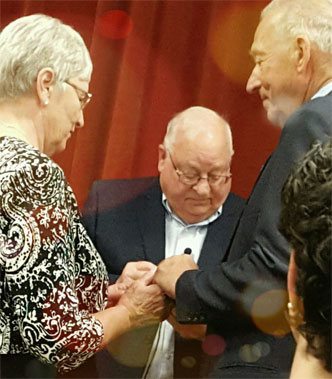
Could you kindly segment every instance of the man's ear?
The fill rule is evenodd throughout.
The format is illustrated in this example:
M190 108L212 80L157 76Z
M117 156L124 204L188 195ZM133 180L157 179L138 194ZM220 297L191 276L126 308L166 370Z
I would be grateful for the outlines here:
M158 147L158 171L160 172L164 169L165 163L167 156L167 152L163 144L160 144Z
M297 71L300 72L305 72L305 71L310 60L311 54L311 46L310 42L306 36L298 36L296 40L296 49L295 54Z
M48 105L54 85L55 81L55 74L53 70L54 69L47 67L49 68L44 68L40 70L37 76L36 83L36 91L40 104L45 106Z

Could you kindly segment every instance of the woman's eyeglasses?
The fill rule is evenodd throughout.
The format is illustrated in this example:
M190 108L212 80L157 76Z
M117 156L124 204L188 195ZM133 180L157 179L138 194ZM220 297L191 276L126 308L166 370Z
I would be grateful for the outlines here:
M65 84L66 83L75 89L76 92L81 105L81 109L83 110L90 101L92 97L92 94L88 92L87 92L73 84L68 81L65 81Z

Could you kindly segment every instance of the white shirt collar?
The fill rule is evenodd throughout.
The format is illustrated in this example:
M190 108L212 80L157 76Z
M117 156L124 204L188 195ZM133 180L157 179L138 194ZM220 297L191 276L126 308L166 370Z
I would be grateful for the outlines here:
M207 225L212 222L216 220L222 213L222 211L223 205L220 206L214 214L203 220L197 223L189 224L185 222L176 215L172 210L170 206L164 193L162 193L162 203L168 213L175 219L180 223L185 226L189 225L194 226L202 226Z
M311 99L312 100L316 98L325 96L330 92L332 91L332 81L331 81L325 85L319 90L317 91Z

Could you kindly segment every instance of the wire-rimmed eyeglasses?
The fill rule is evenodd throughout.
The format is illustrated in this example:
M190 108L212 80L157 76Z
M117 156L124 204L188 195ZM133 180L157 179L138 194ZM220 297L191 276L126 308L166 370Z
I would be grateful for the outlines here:
M92 94L78 87L72 83L68 82L70 81L65 81L65 83L66 83L72 87L73 87L76 92L81 105L81 109L83 110L90 101L92 97Z
M167 150L168 153L173 167L181 183L182 183L189 186L193 186L197 184L201 179L205 179L208 181L209 185L220 185L224 184L231 178L232 174L230 173L226 175L220 175L210 174L206 177L203 177L197 174L186 174L179 170L175 165L169 150Z

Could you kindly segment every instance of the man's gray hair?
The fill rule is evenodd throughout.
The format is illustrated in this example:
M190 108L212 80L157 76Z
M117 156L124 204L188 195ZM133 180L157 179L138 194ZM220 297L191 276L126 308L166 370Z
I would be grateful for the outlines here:
M163 143L166 149L171 152L176 139L177 133L180 129L184 129L187 135L192 135L196 133L198 126L201 126L202 128L207 127L206 123L217 123L226 128L229 139L230 148L233 151L232 133L229 125L224 118L220 116L217 112L207 108L199 106L193 106L175 115L170 121L167 126L167 130L164 139ZM202 123L199 122L202 118Z
M279 30L291 36L306 35L310 41L316 44L321 51L332 55L332 0L272 0L263 10L260 17L262 18L274 11L280 12L280 22L278 25Z
M14 98L29 93L33 90L33 86L40 70L48 67L53 69L55 74L55 83L60 83L73 77L77 77L83 80L90 80L92 69L92 63L89 53L81 36L71 27L62 23L60 20L41 14L35 14L17 19L4 28L0 34L0 101Z

